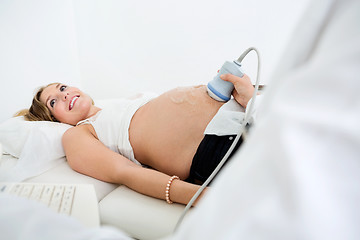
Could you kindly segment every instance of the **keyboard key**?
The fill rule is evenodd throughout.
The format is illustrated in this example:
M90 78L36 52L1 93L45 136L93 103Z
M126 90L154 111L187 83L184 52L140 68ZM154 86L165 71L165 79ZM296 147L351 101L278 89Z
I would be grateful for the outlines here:
M48 207L54 190L54 186L50 185L46 185L44 190L41 196L40 201L41 202L47 205Z
M40 201L40 199L42 192L44 188L44 186L42 185L35 185L33 190L30 196L30 199L38 201Z
M56 186L52 197L50 202L49 207L57 212L59 211L60 207L60 205L62 201L64 190L65 189L64 186Z
M0 192L7 192L8 187L9 188L7 184L0 184Z
M33 186L31 185L24 185L21 191L20 196L22 197L29 198L31 193L33 189Z
M70 215L75 191L75 187L73 186L68 186L65 188L64 197L61 205L60 212L61 213L62 213Z
M23 187L23 185L19 184L15 184L10 191L10 193L18 196L20 193Z

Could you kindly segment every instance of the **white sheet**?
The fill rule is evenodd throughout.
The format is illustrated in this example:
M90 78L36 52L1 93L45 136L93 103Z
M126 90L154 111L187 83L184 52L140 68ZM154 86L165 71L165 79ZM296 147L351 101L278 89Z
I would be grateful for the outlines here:
M72 218L61 214L56 214L42 204L2 193L0 193L0 206L7 206L0 208L0 223L1 239L7 239L30 240L48 239L57 240L89 240L94 239L98 240L102 239L107 240L111 239L124 240L131 239L130 237L114 228L109 227L95 228L88 228L84 226L79 222Z

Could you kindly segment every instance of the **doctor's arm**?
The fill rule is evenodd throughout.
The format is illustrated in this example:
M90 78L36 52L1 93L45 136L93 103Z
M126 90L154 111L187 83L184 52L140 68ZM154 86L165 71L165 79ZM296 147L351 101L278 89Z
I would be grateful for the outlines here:
M165 192L170 176L155 170L141 167L123 156L109 149L98 140L88 129L89 126L83 125L68 129L63 136L62 140L67 160L72 169L80 173L93 177L102 181L125 185L130 188L140 193L153 197L161 199L165 199ZM199 188L199 186L178 180L174 180L171 185L170 190L170 200L178 203L187 204Z

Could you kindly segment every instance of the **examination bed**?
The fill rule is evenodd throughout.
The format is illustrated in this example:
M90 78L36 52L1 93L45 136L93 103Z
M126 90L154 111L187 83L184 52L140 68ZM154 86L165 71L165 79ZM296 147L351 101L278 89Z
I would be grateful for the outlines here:
M86 184L93 184L99 204L99 210L101 225L108 225L116 227L128 233L129 235L138 239L157 239L172 233L179 218L185 206L176 203L169 205L165 201L146 196L136 192L124 186L103 182L76 172L72 170L66 161L61 144L61 137L63 132L70 127L62 124L47 122L30 122L24 121L22 117L17 117L8 120L0 124L0 141L4 153L1 158L0 163L0 181L57 183Z

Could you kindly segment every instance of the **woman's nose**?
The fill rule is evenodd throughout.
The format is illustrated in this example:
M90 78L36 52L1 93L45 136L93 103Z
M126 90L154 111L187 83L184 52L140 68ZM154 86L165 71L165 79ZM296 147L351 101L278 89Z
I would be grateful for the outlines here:
M63 92L63 100L66 100L69 95L69 93L67 92Z

